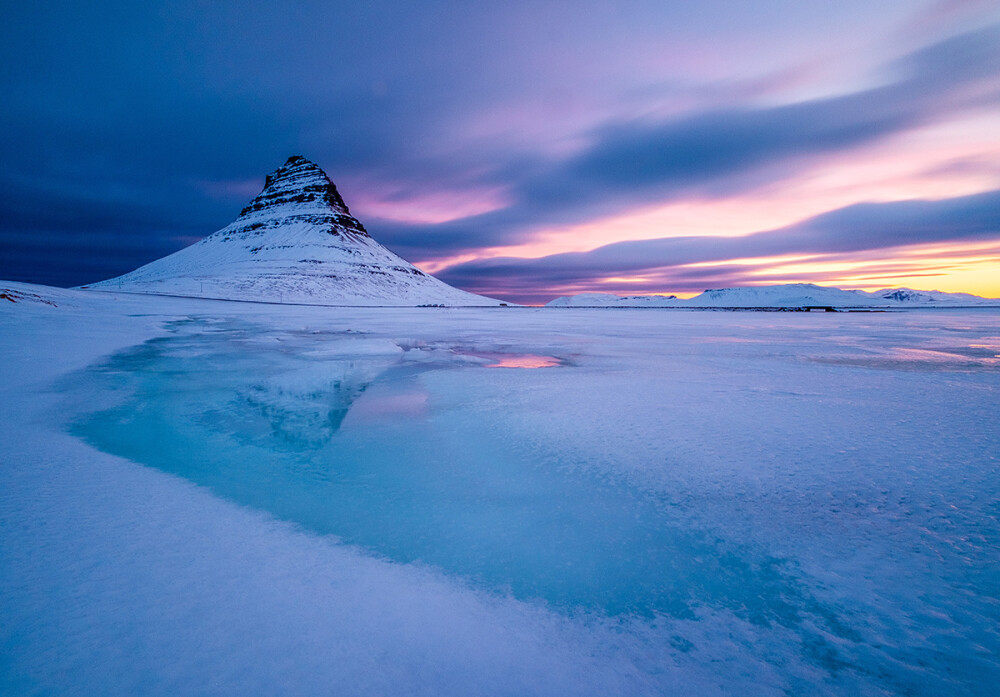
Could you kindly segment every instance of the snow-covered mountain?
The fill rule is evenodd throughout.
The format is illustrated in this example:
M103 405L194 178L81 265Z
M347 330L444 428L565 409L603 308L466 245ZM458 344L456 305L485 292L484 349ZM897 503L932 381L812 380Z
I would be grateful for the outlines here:
M937 303L970 305L993 304L1000 304L1000 299L990 299L966 293L949 293L938 291L920 291L907 288L890 288L873 292L872 294L880 298L906 304L932 304Z
M672 306L676 304L677 297L673 295L666 296L660 295L648 295L620 296L612 294L598 293L584 293L575 295L559 297L549 302L546 306L561 307L576 307L637 306L645 307L664 306Z
M773 286L728 288L707 290L698 296L681 302L682 305L702 307L791 307L816 306L857 307L888 304L893 301L874 297L862 291L841 289L810 284L786 284Z
M964 293L946 293L938 291L915 291L907 288L881 290L874 292L841 289L810 284L786 284L773 286L743 287L707 290L699 296L687 299L659 295L623 296L590 293L557 298L549 302L546 306L561 307L571 306L580 307L647 307L652 306L675 307L767 308L790 308L814 306L823 306L843 308L858 307L947 306L1000 305L1000 299L989 299Z
M301 156L293 156L267 177L263 191L247 205L232 224L192 245L122 276L86 286L91 289L241 300L328 305L377 306L447 305L451 306L498 305L499 301L456 289L411 265L371 238L361 223L353 217L336 188L321 168Z

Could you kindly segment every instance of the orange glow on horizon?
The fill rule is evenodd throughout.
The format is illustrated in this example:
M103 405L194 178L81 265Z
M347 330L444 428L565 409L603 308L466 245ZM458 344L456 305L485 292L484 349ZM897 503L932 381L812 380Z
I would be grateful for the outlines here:
M694 199L647 206L639 210L574 225L547 228L537 232L529 243L479 249L473 258L481 259L497 257L537 258L565 252L586 252L615 242L687 236L740 236L786 227L823 213L860 202L883 202L916 199L932 200L965 196L1000 187L1000 136L996 132L996 111L941 125L929 126L896 136L882 144L861 151L831 155L811 172L748 194L721 199ZM469 260L469 255L435 260L432 265L438 270Z
M707 278L712 278L713 266L732 274L734 264L746 268L736 272L738 280L731 283L706 283L704 287L741 286L760 286L797 283L812 283L823 286L872 291L895 287L907 287L916 290L967 293L1000 300L1000 242L953 245L935 244L882 250L882 256L869 256L867 252L841 255L791 255L706 262L647 270L640 275L608 277L546 289L552 296L599 292L621 295L675 295L681 298L697 297L701 291L680 291L670 288L679 272L695 268L704 270ZM633 287L641 284L647 287L640 289Z
M496 258L535 259L568 252L587 252L613 243L689 236L737 237L789 227L815 216L858 203L912 200L940 200L1000 189L1000 132L995 127L999 114L996 109L978 111L946 124L930 124L855 151L830 154L812 169L792 179L778 176L776 183L761 186L752 192L717 199L693 198L671 201L579 224L545 228L535 232L528 243L478 249L456 256L417 263L431 274L470 261ZM710 279L712 267L751 267L735 273L733 285L809 282L866 290L897 286L1000 297L1000 252L996 241L973 244L942 243L837 255L794 253L770 257L744 258L687 264L676 269L704 269ZM647 269L633 276L618 273L555 289L560 294L591 292L697 295L673 290L669 266L655 273Z

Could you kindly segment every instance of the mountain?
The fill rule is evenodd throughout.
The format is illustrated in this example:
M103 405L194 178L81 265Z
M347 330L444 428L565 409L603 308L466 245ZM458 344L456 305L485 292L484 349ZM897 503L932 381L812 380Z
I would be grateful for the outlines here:
M293 156L267 177L262 192L247 205L233 223L190 246L122 276L86 286L91 289L226 299L326 305L380 306L448 305L452 306L499 305L499 301L459 290L421 271L373 240L360 222L353 216L333 183L319 166L300 156Z
M885 289L874 292L841 289L810 284L785 284L783 285L727 288L707 290L698 296L688 299L657 295L637 296L620 296L605 294L583 294L557 298L549 302L546 306L629 307L658 306L673 307L766 308L788 308L814 306L824 306L844 308L858 307L945 306L1000 305L1000 299L989 299L964 293L946 293L938 291L916 291L909 289Z
M682 302L683 305L702 307L793 307L814 306L859 307L888 304L890 300L878 299L867 293L855 290L846 290L803 283L771 286L716 289L707 290L700 295Z
M583 307L628 306L673 306L677 296L647 295L623 296L601 293L584 293L571 296L559 297L549 302L546 306Z
M907 304L931 304L935 303L976 305L981 304L1000 304L1000 299L989 299L966 293L949 293L938 291L919 291L906 288L898 288L894 289L885 289L873 292L875 296L885 299Z

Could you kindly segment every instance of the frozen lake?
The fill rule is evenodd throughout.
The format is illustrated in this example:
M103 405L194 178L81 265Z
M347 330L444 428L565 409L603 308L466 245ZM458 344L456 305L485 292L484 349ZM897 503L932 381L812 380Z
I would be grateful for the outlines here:
M1000 414L1000 309L814 314L562 309L338 309L277 307L124 297L78 300L72 309L34 308L3 314L8 365L0 521L3 532L1 640L12 649L0 661L0 687L28 694L322 692L341 694L990 694L1000 677Z

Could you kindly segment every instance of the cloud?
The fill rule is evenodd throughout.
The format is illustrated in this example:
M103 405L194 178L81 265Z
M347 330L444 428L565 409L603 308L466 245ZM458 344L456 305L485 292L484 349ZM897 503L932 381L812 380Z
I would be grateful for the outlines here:
M445 281L480 292L507 293L520 297L538 288L558 288L590 283L599 278L641 276L654 272L662 284L677 283L673 286L660 285L656 291L687 290L693 279L718 278L726 269L680 269L691 264L786 255L824 255L862 252L933 243L1000 239L1000 190L936 201L920 200L857 204L823 214L788 227L739 237L678 237L614 243L591 251L557 254L536 259L496 258L468 262L447 268L436 274Z
M689 196L710 197L743 193L814 166L825 155L865 145L973 106L1000 103L1000 27L994 26L941 41L898 60L891 67L900 77L884 86L845 95L765 108L735 108L693 114L684 118L657 122L642 120L604 125L593 134L590 144L575 155L558 161L524 163L524 168L511 177L511 204L503 209L441 225L412 226L374 222L368 227L405 255L426 258L527 241L534 230L547 225L576 223L621 212L630 208Z
M0 228L0 278L66 286L83 284L119 275L191 244L227 222L218 225L210 202L193 190L151 187L139 184L102 190L87 186L64 186L60 196L54 196L39 182L23 181L11 182L0 179L0 209L4 212ZM170 206L170 200L182 202L183 206Z
M76 260L44 253L74 234L81 250L90 240L95 261L76 282L113 275L226 225L246 201L245 188L209 184L259 180L291 153L302 153L326 167L350 203L353 185L412 192L500 190L504 208L439 224L408 224L361 215L374 236L407 258L426 260L529 240L541 228L592 220L640 206L687 196L722 196L795 175L830 153L859 147L975 104L992 103L1000 41L996 27L937 43L892 65L895 77L879 87L836 97L768 107L748 106L745 86L699 74L697 62L722 35L740 36L749 61L764 22L764 8L732 8L703 16L663 3L650 3L626 20L614 2L581 16L556 5L470 9L467 3L442 3L440 13L389 1L359 4L312 3L299 13L271 3L154 2L63 3L59 10L42 12L23 2L0 32L0 59L7 68L0 89L6 120L0 135L0 244L33 244L38 258L0 256L0 277L50 281L70 277ZM692 92L711 90L713 109L695 98L684 116L623 119L621 113L664 113L656 108L684 98L651 89L687 72L647 74L642 69L651 58L664 65L675 59L695 60L687 79ZM788 2L765 9L801 31L826 32L813 10ZM813 60L799 47L782 52L783 63L746 72L749 83ZM848 18L857 10L832 6L824 12ZM530 136L520 133L525 118L541 125ZM541 19L565 21L557 37ZM496 120L486 132L476 130L486 116ZM118 259L100 268L101 253Z

